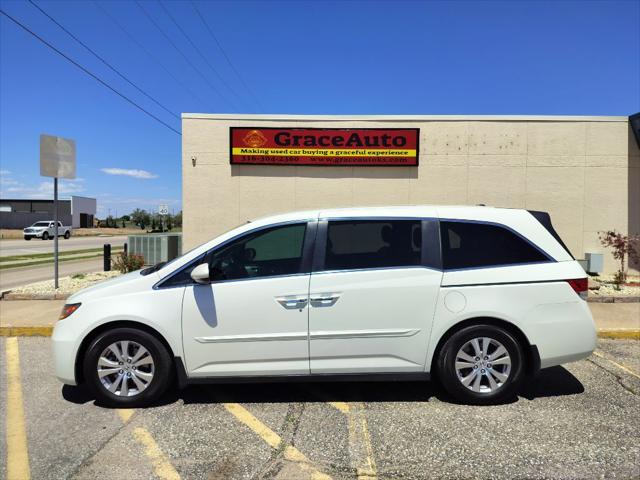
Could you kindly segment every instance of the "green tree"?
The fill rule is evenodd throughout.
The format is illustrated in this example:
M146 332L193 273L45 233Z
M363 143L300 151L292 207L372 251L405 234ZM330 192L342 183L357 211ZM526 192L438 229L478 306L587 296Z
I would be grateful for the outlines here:
M145 210L136 208L130 215L131 220L142 229L144 229L146 225L150 224L150 217L149 213Z

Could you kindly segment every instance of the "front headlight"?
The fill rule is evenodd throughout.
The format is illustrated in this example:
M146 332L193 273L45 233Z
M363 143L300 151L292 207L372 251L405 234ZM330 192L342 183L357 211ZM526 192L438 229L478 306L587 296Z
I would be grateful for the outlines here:
M68 317L76 311L81 305L81 303L75 303L73 304L65 304L59 317L59 320L62 320Z

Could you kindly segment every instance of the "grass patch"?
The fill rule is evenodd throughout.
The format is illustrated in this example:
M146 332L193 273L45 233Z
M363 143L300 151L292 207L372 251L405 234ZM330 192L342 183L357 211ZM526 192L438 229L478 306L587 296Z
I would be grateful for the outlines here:
M26 261L38 259L45 259L49 258L53 261L53 252L49 253L27 254L0 257L0 263ZM59 251L59 257L74 255L78 255L91 253L95 253L95 254L103 252L103 248L93 248L89 249L84 249L65 251ZM122 247L112 248L112 252L117 251L122 251Z
M22 263L18 261L10 262L0 262L0 270L3 270L13 268L18 268L30 266L37 266L47 264L53 264L53 255L48 255L47 258L41 258L34 261L23 261ZM95 252L84 255L71 256L67 255L66 257L61 255L59 257L59 262L69 262L79 260L93 259L102 257L101 248L99 252ZM112 250L112 255L119 253L122 249L118 250ZM28 259L33 257L27 257Z

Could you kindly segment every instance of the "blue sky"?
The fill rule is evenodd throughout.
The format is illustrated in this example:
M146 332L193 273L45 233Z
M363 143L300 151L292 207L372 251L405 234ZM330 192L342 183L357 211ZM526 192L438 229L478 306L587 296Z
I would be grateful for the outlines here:
M170 112L341 114L516 114L627 115L640 111L640 1L468 1L410 2L196 1L197 12L190 1L142 1L143 8L169 39L154 26L135 2L122 1L48 1L34 0L38 5ZM0 15L0 196L5 197L50 197L52 180L39 176L39 134L46 133L76 139L78 156L78 180L62 182L62 193L97 196L100 216L127 213L135 207L153 209L166 202L177 212L181 207L181 136L145 115ZM2 9L179 132L181 122L145 96L96 59L27 1L0 1ZM199 10L224 49L232 68L197 14ZM193 45L167 15L167 11L188 36ZM131 40L114 19L136 40Z

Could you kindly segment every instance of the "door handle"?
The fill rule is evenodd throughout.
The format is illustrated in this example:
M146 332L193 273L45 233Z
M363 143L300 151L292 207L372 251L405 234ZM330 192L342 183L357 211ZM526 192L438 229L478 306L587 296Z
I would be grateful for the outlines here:
M275 299L283 308L288 309L303 309L307 304L308 300L306 296L302 298L298 297L283 296Z
M334 305L340 299L340 294L330 293L325 294L321 294L314 296L310 298L310 302L311 306L316 307L330 307Z

